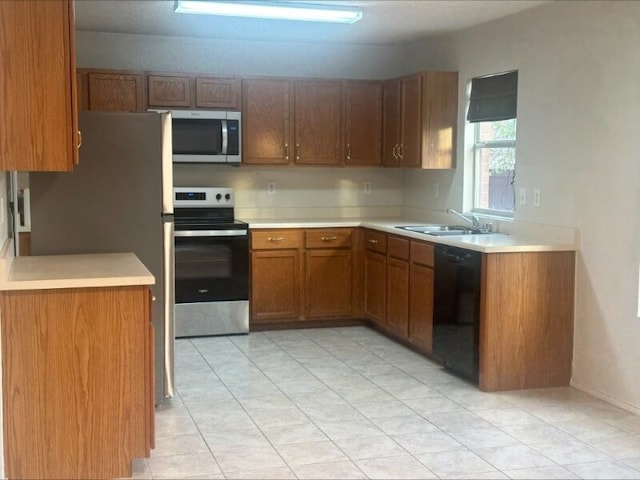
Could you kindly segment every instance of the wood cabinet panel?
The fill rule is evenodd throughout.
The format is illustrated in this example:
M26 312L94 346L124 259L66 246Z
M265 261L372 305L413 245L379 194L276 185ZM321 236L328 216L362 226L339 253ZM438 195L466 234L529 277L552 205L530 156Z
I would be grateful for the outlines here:
M19 256L31 256L31 232L18 232L19 250Z
M324 250L306 250L305 267L305 289L306 307L305 311L307 319L339 317L347 317L351 315L352 293L352 254L350 249L338 249Z
M421 86L421 77L419 73L402 78L402 89L401 94L402 108L401 143L400 150L402 166L421 166L422 115L421 102L422 97Z
M77 99L75 65L75 29L73 11L73 2L64 0L52 2L0 1L0 61L2 68L0 79L0 170L37 171L71 171L78 158L78 144Z
M365 296L364 307L366 316L381 326L385 326L386 316L386 289L387 263L386 256L382 254L367 250L364 254L364 276L365 286L364 290Z
M264 323L299 319L301 315L301 273L300 254L299 250L283 249L268 251L253 251L251 255L251 318L253 323Z
M402 260L409 260L409 241L408 239L395 236L391 235L387 235L387 250L388 256Z
M386 287L387 295L386 328L391 332L404 338L408 338L409 316L409 263L392 257L387 258L387 283Z
M281 79L244 79L242 83L243 147L243 156L242 163L247 164L289 164L293 155L292 134L292 116L291 81Z
M424 125L422 133L422 167L432 169L449 169L455 167L456 153L458 94L458 72L427 72L422 74L423 81L422 86L422 117Z
M149 309L147 287L122 287L118 288L67 289L36 291L4 292L0 295L2 313L2 343L5 473L9 478L103 478L131 476L131 462L135 457L149 456L149 387L146 377L150 364L147 357Z
M195 79L196 89L196 99L195 106L199 108L224 109L235 110L240 107L239 95L240 91L240 84L238 79L234 78L208 77L198 77Z
M87 106L89 110L105 111L144 111L144 106L143 85L145 77L141 74L107 73L87 72L88 105Z
M259 230L251 232L251 239L252 249L296 249L301 247L302 243L300 230L294 229L285 229L281 230Z
M352 230L348 228L340 228L336 229L309 229L305 230L305 247L308 249L323 248L350 248L352 244Z
M345 140L346 148L345 165L381 165L382 136L382 82L360 81L346 81L345 86Z
M412 263L410 267L409 288L409 340L413 343L431 353L432 344L433 320L434 269L417 263Z
M401 116L402 112L401 101L401 81L398 79L383 82L383 134L382 157L382 162L384 166L400 166L401 163L398 150L400 142L401 132Z
M191 78L187 76L176 76L150 75L147 77L148 85L148 105L151 107L189 107L191 104Z
M297 80L294 85L295 105L294 115L295 157L295 164L334 165L341 165L342 156L342 82L332 80L318 81Z
M386 254L387 252L387 235L383 233L370 230L365 230L364 237L364 248L368 250L374 251L379 253Z
M415 241L411 241L410 250L410 256L412 263L417 263L425 266L434 267L434 247L433 245Z
M575 252L529 252L525 253L500 253L483 255L480 331L480 368L479 385L481 389L487 391L564 386L570 382L573 341L573 322L575 259Z

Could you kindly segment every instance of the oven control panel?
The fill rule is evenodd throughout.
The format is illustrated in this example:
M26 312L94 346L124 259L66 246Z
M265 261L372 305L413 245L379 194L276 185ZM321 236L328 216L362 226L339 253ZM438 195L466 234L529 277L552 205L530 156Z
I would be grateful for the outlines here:
M234 206L234 192L232 188L214 187L174 187L173 191L174 193L173 201L174 207L183 208L195 208L199 207L208 208L226 208Z

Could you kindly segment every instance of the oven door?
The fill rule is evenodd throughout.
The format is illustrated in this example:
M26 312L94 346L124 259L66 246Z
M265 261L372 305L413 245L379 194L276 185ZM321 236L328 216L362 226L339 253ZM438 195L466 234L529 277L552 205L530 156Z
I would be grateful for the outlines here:
M175 304L248 300L249 288L249 252L247 230L175 230Z

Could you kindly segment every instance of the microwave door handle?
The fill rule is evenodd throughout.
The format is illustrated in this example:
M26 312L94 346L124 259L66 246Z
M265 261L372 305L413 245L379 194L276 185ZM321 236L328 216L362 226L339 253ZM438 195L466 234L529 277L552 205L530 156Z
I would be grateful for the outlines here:
M224 155L227 155L228 147L228 129L227 120L225 119L226 120L221 120L222 138L222 152L220 152Z

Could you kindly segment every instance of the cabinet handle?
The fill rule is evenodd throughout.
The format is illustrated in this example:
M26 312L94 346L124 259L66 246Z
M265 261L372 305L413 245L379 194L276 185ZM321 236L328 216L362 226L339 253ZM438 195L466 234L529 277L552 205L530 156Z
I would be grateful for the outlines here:
M269 237L266 239L270 242L278 242L284 240L284 237Z
M289 161L289 147L288 143L285 143L284 147L285 151L285 160L288 161Z
M403 158L403 144L400 144L398 148L398 157L401 161Z
M337 240L337 238L336 236L326 237L328 236L324 236L320 238L322 239L320 240L327 242Z
M82 145L82 136L81 131L78 131L78 143L76 148L78 148L79 149Z
M157 300L155 296L152 296L151 301L154 302Z
M397 152L398 146L396 143L393 147L392 152L392 156L393 154L394 159L399 160L398 154Z
M369 239L368 242L372 244L377 244L378 242L378 240L373 239Z
M349 161L351 160L351 151L350 144L347 144L347 153L346 160Z
M300 144L296 144L296 161L299 161L300 159Z

